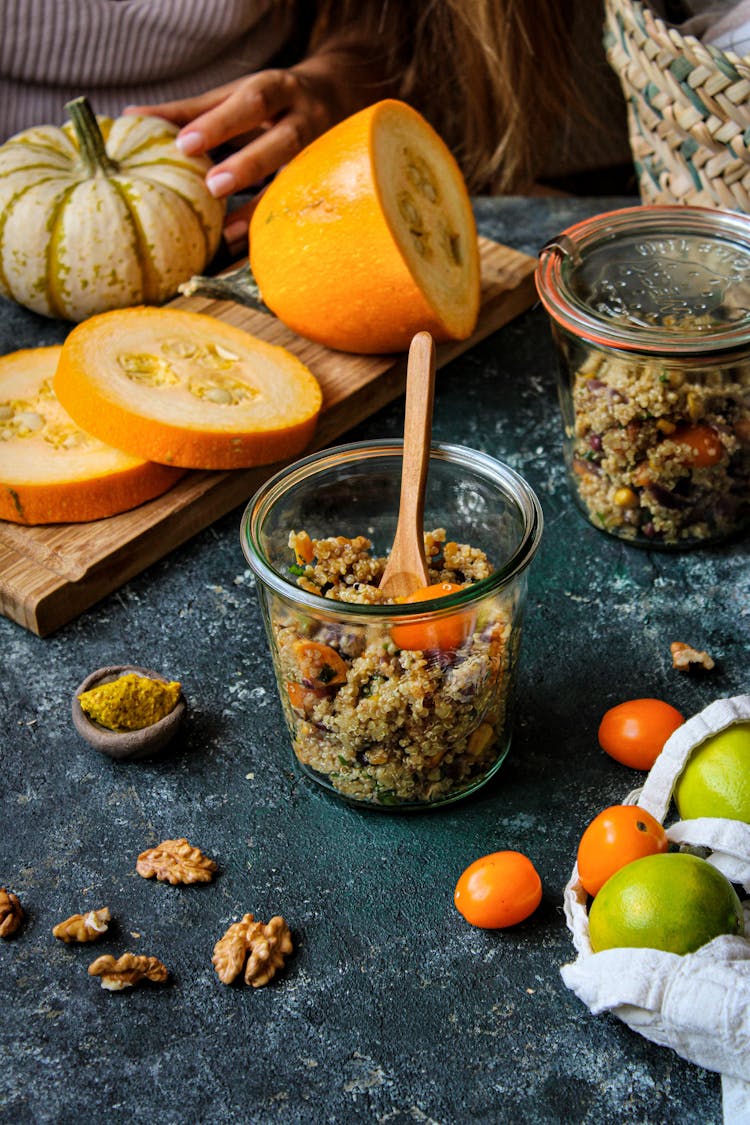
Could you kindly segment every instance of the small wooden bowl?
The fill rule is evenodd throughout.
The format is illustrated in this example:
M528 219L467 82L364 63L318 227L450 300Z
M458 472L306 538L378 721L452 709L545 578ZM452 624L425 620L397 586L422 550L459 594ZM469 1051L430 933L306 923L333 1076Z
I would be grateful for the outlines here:
M173 710L160 720L142 729L122 732L114 731L98 723L85 713L77 696L101 684L111 682L126 674L133 673L164 683L170 682L166 677L157 672L133 665L103 667L91 673L77 688L72 699L72 719L77 732L98 751L118 760L144 758L154 756L163 750L175 735L186 713L186 702L181 694Z

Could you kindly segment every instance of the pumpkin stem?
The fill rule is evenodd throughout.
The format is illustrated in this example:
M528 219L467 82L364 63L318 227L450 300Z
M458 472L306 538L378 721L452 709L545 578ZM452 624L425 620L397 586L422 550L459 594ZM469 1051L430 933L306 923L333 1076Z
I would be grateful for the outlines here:
M197 275L179 286L179 292L184 296L200 295L221 300L233 301L266 313L271 312L263 301L259 289L250 269L249 262L241 266L216 277Z
M93 177L99 172L110 174L117 171L118 165L108 156L103 135L96 117L86 97L80 96L65 105L77 140L82 162L88 174Z

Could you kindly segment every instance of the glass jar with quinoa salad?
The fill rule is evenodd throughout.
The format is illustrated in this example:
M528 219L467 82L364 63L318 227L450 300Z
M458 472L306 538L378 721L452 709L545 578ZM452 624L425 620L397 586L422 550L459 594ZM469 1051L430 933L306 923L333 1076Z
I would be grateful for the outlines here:
M402 444L385 441L342 446L312 455L281 471L259 490L242 516L241 543L256 580L282 706L298 765L305 774L334 794L362 806L391 809L429 808L457 800L478 788L496 772L509 748L521 626L526 597L527 570L541 537L542 514L533 491L513 470L484 454L449 444L432 446L425 509L425 543L430 584L405 602L384 598L379 587L398 514Z
M580 508L596 527L637 545L673 549L715 542L739 532L750 521L750 217L738 213L679 206L631 207L595 216L568 229L542 249L537 272L537 289L550 317L559 359L559 391L564 431L564 453L572 492Z

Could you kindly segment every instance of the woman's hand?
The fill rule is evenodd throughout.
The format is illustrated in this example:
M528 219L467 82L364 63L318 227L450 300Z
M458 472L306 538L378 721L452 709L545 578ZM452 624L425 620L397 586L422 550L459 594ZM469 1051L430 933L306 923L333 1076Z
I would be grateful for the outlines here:
M188 99L145 106L127 106L126 113L160 116L182 127L175 142L186 155L203 154L229 142L237 146L237 151L211 168L206 178L207 189L219 198L260 185L309 143L347 114L350 106L338 87L334 53L311 57L294 68L264 70ZM227 215L224 238L231 246L245 238L255 200Z

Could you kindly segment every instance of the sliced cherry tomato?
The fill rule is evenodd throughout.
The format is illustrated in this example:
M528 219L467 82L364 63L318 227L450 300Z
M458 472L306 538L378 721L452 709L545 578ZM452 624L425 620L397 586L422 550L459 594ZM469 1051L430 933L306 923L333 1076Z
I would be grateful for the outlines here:
M623 764L637 769L646 770L650 769L670 735L685 721L683 715L669 704L658 699L646 698L623 702L607 711L601 721L598 732L599 745L612 757Z
M400 649L426 651L431 649L446 650L458 648L474 630L475 614L471 610L412 624L394 625L392 629L392 639ZM396 599L399 604L411 604L444 597L463 589L462 585L449 582L443 582L420 588L410 595Z
M652 815L635 805L615 805L604 810L596 816L583 833L578 847L577 864L580 881L589 895L595 896L610 876L622 867L636 859L667 851L668 841L665 829Z
M311 713L315 705L319 700L330 697L330 692L324 688L312 688L290 680L286 686L288 695L292 708L304 717Z
M455 888L454 901L458 910L470 924L481 928L492 929L509 927L527 919L539 905L542 895L541 879L530 860L518 851L500 851L477 859L462 873Z
M297 565L304 566L312 562L314 555L312 540L306 530L298 533L293 531L290 535L290 545L293 548Z
M294 641L292 648L303 678L316 687L332 685L336 686L342 684L346 681L347 671L346 665L339 653L331 647L325 644L309 640Z
M725 451L717 433L710 425L700 424L678 426L669 439L686 446L690 449L690 459L695 467L705 467L715 465L723 459Z

